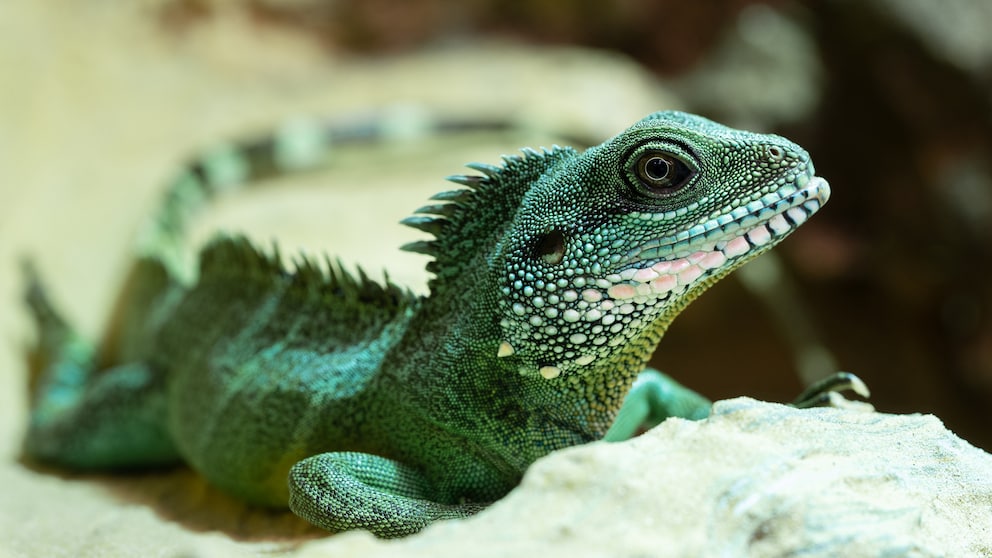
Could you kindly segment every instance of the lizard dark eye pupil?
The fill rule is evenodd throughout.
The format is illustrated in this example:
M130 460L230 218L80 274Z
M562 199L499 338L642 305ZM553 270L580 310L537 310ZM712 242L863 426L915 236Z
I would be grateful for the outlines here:
M694 174L693 170L677 156L661 151L650 151L640 155L636 161L633 171L640 184L642 191L652 197L664 197L674 193L689 183Z
M656 156L648 158L644 165L644 170L646 177L656 181L664 180L669 174L671 170L671 166L669 162L660 157Z
M563 260L565 248L565 241L563 233L558 230L552 230L539 238L535 250L535 255L539 257L549 264L555 265L559 263Z

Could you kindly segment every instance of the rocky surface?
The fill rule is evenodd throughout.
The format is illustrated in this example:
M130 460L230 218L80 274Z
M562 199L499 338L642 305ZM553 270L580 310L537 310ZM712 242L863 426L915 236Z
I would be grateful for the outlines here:
M363 532L351 532L310 541L319 533L292 528L292 517L226 509L213 503L210 513L232 516L231 528L246 527L267 539L238 540L189 528L189 517L160 518L176 504L177 494L160 491L152 500L110 510L101 504L100 487L71 482L69 493L91 493L72 508L57 506L64 500L56 479L33 482L37 499L15 511L7 504L0 534L17 555L80 555L237 556L264 552L303 556L424 556L439 557L537 555L546 557L617 556L986 556L992 553L992 456L959 439L931 415L886 415L868 411L829 409L802 410L741 398L717 403L713 417L701 422L670 420L637 439L619 444L596 443L559 452L536 463L512 494L473 518L439 523L408 539L382 542ZM183 488L210 492L192 479L185 479ZM17 486L8 470L4 486ZM46 532L56 521L63 529Z
M699 422L669 420L636 440L619 444L598 443L561 452L536 463L517 490L482 514L468 520L435 525L417 537L394 543L372 545L363 534L351 534L304 547L304 556L337 556L361 549L363 556L463 556L468 545L473 556L541 555L546 557L597 556L980 556L992 554L992 456L955 437L934 416L885 414L833 409L796 410L788 407L741 398L719 402L711 419Z

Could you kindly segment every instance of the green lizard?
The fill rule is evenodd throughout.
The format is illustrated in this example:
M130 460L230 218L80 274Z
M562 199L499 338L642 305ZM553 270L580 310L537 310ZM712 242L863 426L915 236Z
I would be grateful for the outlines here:
M116 469L186 462L219 488L259 505L288 508L329 531L362 528L385 538L413 533L434 520L468 516L513 489L530 463L557 449L598 440L628 438L640 424L670 417L704 418L711 403L645 364L674 317L711 284L783 239L819 209L829 196L828 182L815 175L807 152L782 137L739 131L681 112L658 112L585 153L562 147L505 158L502 166L468 165L480 174L449 177L463 188L438 194L405 223L435 236L404 248L432 255L430 296L418 297L394 285L301 258L292 270L242 237L220 237L201 251L198 269L181 264L181 239L188 212L225 172L201 163L169 192L165 208L142 238L137 262L121 301L125 312L109 334L117 343L101 353L74 332L51 305L29 265L28 301L38 326L42 365L24 450L35 459L77 469ZM242 167L235 179L261 171Z

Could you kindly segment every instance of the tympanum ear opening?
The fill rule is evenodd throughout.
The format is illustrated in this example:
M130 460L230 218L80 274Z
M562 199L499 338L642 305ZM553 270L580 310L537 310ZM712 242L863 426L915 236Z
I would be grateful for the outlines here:
M535 247L535 256L541 258L547 263L553 265L559 264L563 260L565 248L565 238L561 231L555 229L546 233L539 238Z

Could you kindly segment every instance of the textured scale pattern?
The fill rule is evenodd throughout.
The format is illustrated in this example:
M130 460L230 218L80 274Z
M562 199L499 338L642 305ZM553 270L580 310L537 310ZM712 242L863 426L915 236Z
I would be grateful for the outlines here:
M51 305L34 270L29 267L28 302L38 326L41 369L24 450L32 458L74 468L123 468L186 462L218 487L262 506L285 507L326 530L366 529L382 537L406 536L435 520L469 516L513 488L531 462L557 449L600 439L619 440L669 416L703 418L710 402L645 365L665 330L678 313L711 284L783 239L817 211L830 195L826 181L815 176L807 153L784 138L735 130L683 112L657 112L587 152L559 147L504 157L502 165L469 164L476 174L449 176L460 188L439 193L403 222L434 237L403 248L431 256L430 295L420 298L397 286L344 271L341 264L300 259L292 265L238 237L220 237L202 250L197 268L183 251L185 224L219 190L308 161L315 144L370 138L376 128L322 133L303 127L304 135L219 150L191 166L168 191L163 208L139 237L136 264L121 298L122 318L108 333L110 351L80 338Z

